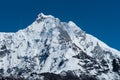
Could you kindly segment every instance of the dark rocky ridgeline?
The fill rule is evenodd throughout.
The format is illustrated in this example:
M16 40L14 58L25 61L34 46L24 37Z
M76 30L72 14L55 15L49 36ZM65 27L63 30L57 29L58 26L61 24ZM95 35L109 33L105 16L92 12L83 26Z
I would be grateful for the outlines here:
M68 73L67 71L65 75L61 74L63 75L59 74L49 73L35 74L36 73L31 74L31 77L26 78L26 79L22 77L17 77L17 78L13 76L4 77L0 77L0 80L99 80L94 76L83 74L81 74L80 77L78 77L71 72L73 71L69 71ZM40 77L35 78L35 75L38 75ZM42 77L42 78L41 79L41 77Z
M12 76L2 77L1 75L0 80L27 80L25 78L19 77L15 78L17 77Z
M80 76L79 74L79 78L74 72L75 71L68 71L66 72L64 71L59 74L49 73L45 73L39 74L42 78L43 76L43 80L98 80L98 78L94 75L88 75L83 73L82 72Z
M75 72L69 71L67 72L63 73L65 74L61 74L47 73L43 73L39 75L44 78L41 79L46 80L98 80L96 77L96 76L84 74L81 74L78 78L78 76L73 73ZM39 80L39 79L38 78L38 80Z
M44 73L40 74L40 75L44 76L44 80L81 80L79 78L71 73L67 73L66 75L55 74L51 73Z

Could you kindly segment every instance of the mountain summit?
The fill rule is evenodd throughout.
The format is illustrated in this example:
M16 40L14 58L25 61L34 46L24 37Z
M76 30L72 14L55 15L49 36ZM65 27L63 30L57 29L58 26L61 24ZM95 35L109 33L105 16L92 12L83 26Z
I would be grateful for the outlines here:
M57 18L53 16L49 15L44 15L42 12L35 21L25 29L19 31L15 33L0 33L0 80L8 80L13 79L24 80L119 80L120 78L120 52L112 48L111 48L104 43L98 39L91 35L86 33L75 24L74 22L70 21L68 23L64 22L62 22Z

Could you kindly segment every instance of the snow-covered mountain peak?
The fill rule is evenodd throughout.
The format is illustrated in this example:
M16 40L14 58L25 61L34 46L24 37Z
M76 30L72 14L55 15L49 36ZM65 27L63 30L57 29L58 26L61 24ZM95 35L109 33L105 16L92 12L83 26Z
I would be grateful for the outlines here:
M22 30L26 32L25 33L27 32L28 34L32 34L32 37L35 33L37 37L38 35L39 37L39 34L50 34L45 36L49 36L50 37L49 35L51 34L51 38L56 36L61 38L61 35L63 39L64 37L64 40L68 41L72 41L72 43L73 43L79 47L85 52L88 52L86 53L91 56L94 54L90 52L92 51L90 50L93 50L95 46L97 46L98 43L102 48L102 49L107 50L111 51L109 52L114 52L114 56L120 56L120 52L115 49L114 49L110 47L106 44L95 37L89 34L85 33L85 31L84 31L77 26L73 21L69 21L68 23L64 22L62 22L57 18L53 17L55 16L49 15L45 15L42 13L41 12L38 16L38 18L29 26L24 30ZM43 35L44 38L45 35ZM59 38L58 41L59 43ZM92 42L92 46L91 44Z
M54 18L54 16L50 15L45 15L44 13L40 13L38 16L38 18L41 17L45 18L49 17Z
M35 20L39 23L40 21L44 21L46 19L50 19L48 20L52 19L55 19L55 17L51 15L45 15L42 13L41 13L37 16L39 17Z
M60 27L59 26L61 23L59 19L54 17L55 16L49 15L45 15L42 13L41 12L38 16L38 18L36 18L36 20L30 25L26 28L29 32L29 30L36 32L39 32L40 33L42 29L43 31L43 28L47 30L52 29L56 27Z
M43 73L51 73L59 75L59 79L62 75L64 77L63 73L64 74L74 75L78 77L78 78L74 80L82 80L82 77L86 75L87 76L95 76L93 77L97 79L91 79L89 80L94 80L98 79L99 80L108 80L108 79L112 80L116 79L120 79L120 72L119 74L120 69L115 67L117 66L120 67L119 63L120 59L120 52L108 46L104 43L95 37L89 34L85 33L85 31L81 30L74 22L70 21L68 23L64 22L62 22L57 18L54 17L50 15L44 15L42 12L35 21L25 29L19 31L15 33L0 33L0 75L5 77L10 75L22 77L28 80L40 79ZM64 80L70 80L65 78L66 79L61 79ZM45 74L44 77L46 77Z

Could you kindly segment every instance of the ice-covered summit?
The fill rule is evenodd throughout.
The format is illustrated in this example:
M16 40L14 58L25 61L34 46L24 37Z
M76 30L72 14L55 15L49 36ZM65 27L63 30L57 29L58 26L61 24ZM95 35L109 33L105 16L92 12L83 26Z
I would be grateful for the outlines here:
M87 78L89 80L108 80L120 79L120 72L119 74L120 68L120 52L112 48L111 48L104 43L98 39L91 35L86 33L75 24L74 22L70 21L68 23L64 22L62 22L57 18L54 17L50 15L45 15L43 13L39 14L37 19L30 25L26 28L15 33L0 33L0 76L6 78L7 76L15 78L19 78L31 80L37 80L35 79L46 80L46 79L53 80L51 79L60 80L70 80L68 79L77 80L82 80Z
M49 17L54 18L54 16L50 15L45 15L44 13L40 13L38 16L39 19L39 17L48 18Z

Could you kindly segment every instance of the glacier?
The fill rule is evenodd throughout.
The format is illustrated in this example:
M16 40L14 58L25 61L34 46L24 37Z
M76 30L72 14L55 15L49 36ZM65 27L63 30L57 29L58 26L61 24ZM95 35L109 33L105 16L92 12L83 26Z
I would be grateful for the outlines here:
M57 18L51 15L45 15L42 13L40 13L35 21L25 29L22 29L14 33L9 33L1 32L0 35L0 80L9 80L10 78L14 78L19 80L18 77L22 80L52 80L119 80L120 78L120 51L117 50L110 47L106 44L100 40L84 31L73 22L72 21L66 22L62 22Z

